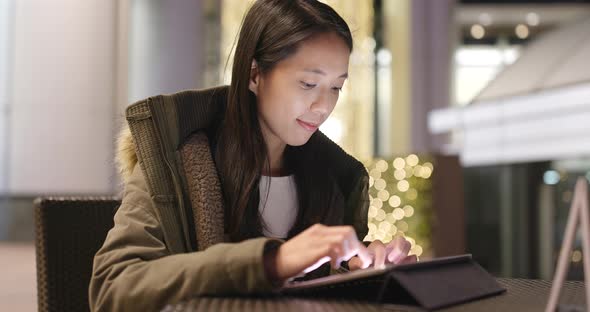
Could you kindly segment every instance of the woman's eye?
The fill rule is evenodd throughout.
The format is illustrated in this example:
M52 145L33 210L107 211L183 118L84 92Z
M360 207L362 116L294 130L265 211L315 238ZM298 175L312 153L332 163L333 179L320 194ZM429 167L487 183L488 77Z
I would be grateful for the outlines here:
M341 92L342 91L342 87L333 87L332 89L337 92Z
M317 86L318 85L314 84L307 83L303 81L301 81L301 84L304 89L311 89Z

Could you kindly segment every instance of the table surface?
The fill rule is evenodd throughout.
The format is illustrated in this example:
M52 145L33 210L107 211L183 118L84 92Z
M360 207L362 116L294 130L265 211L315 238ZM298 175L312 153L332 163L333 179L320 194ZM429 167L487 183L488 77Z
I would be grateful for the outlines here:
M415 306L386 305L340 300L330 300L295 298L263 298L199 297L165 307L163 311L169 312L174 311L301 311L309 312L322 311L342 312L347 311L424 311ZM508 290L504 294L440 310L446 312L479 311L483 312L490 311L499 311L504 312L513 311L522 312L543 311L549 296L551 285L551 281L520 279L501 279L497 281ZM560 303L579 305L585 304L584 293L584 282L567 281L562 289Z

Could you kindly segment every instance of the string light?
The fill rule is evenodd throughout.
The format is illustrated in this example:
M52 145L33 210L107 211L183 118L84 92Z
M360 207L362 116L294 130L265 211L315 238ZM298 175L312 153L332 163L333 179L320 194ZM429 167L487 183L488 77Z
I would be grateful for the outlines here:
M410 254L413 254L419 257L420 256L422 255L423 251L422 247L418 245L416 245L411 249Z
M389 201L389 205L394 208L396 208L400 206L401 204L401 200L399 196L395 195L394 195L390 197Z
M404 169L404 170L406 174L406 178L410 178L414 176L413 169L413 167L407 166Z
M380 178L376 180L374 185L375 189L380 190L381 190L385 189L386 185L386 181Z
M396 180L402 180L406 178L406 171L403 169L396 169L394 173L394 176Z
M371 205L368 210L368 217L372 219L373 218L375 218L377 216L378 208L375 208L377 207Z
M421 177L422 173L421 174L422 170L422 166L420 165L416 165L413 169L413 175L419 177Z
M381 174L382 172L376 169L374 169L369 172L369 176L375 179L379 179L381 178Z
M384 221L379 223L379 230L383 231L384 232L389 232L391 228L391 223Z
M384 210L383 209L379 209L376 216L375 217L376 220L379 221L383 221L385 218L386 214Z
M373 234L377 230L377 226L373 223L369 223L368 226L368 234Z
M414 154L412 154L408 156L407 155L406 160L407 164L411 167L416 166L418 164L419 160L418 156Z
M415 226L413 217L420 212L421 201L417 201L419 192L427 192L423 195L428 196L428 183L420 182L431 178L434 168L433 164L427 161L422 163L420 158L415 154L411 154L404 157L397 157L390 162L383 159L376 159L373 163L369 172L370 204L368 213L369 221L368 233L364 240L380 240L387 244L394 236L404 236L412 245L410 253L418 256L422 255L424 247L413 237L407 235L410 228Z
M385 221L386 221L392 224L393 225L397 220L393 214L394 213L388 213L386 216Z
M394 225L392 225L390 229L390 234L392 235L396 235L398 230L396 226Z
M405 180L402 180L398 182L397 185L398 190L402 192L406 192L409 188L409 182Z
M388 201L388 200L390 197L389 192L386 190L382 190L378 192L378 195L377 195L380 200L384 202Z
M433 167L432 163L428 162L426 162L421 168L420 173L422 173L418 176L420 176L425 179L431 178L430 177L433 171Z
M414 208L412 206L408 205L407 205L403 207L404 216L408 218L413 216L414 212Z
M400 220L404 218L405 214L404 215L404 210L400 208L395 208L393 212L392 213L394 217L396 220Z
M376 165L375 168L381 172L385 172L388 168L388 163L384 160L379 160Z
M431 178L430 177L432 173L432 169L431 169L428 167L423 167L421 171L421 177L425 179Z
M405 162L403 158L398 157L393 161L393 165L395 169L403 169L405 166Z

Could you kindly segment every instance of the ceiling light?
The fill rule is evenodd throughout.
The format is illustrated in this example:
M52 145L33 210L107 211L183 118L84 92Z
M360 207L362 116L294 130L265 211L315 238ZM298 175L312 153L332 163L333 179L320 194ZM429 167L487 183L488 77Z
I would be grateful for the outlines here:
M475 24L473 25L472 26L470 32L473 38L478 39L478 40L483 38L485 35L485 30L483 26L479 24Z

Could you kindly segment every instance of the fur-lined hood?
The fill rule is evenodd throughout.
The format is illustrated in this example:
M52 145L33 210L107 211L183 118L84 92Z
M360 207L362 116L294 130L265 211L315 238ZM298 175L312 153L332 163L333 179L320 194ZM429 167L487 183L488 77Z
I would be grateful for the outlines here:
M187 119L180 117L178 122L187 122L191 125L186 129L182 129L189 132L180 134L185 138L191 133L200 129L206 129L219 122L222 117L227 99L227 95L229 91L229 86L219 86L211 88L199 90L186 90L177 92L172 94L158 95L137 102L128 107L127 110L137 105L150 99L163 105L173 105L177 112L178 116L193 116ZM137 151L133 136L128 124L126 122L117 136L115 161L121 180L125 183L128 181L133 170L138 161ZM175 126L179 128L179 123ZM162 102L167 102L167 104L161 103Z
M158 102L166 101L169 103L164 105L174 105L178 112L179 116L190 115L190 128L187 133L181 134L186 137L189 133L201 129L205 129L218 122L223 113L229 89L229 86L220 86L212 88L199 90L186 90L171 94L149 97ZM115 161L121 180L126 184L134 168L138 161L134 139L128 124L125 122L117 138ZM149 100L145 99L135 103L128 107L128 109L140 103ZM179 122L184 119L180 117Z
M115 160L119 174L123 182L126 183L130 177L133 170L138 161L135 146L131 132L128 125L126 123L120 132L117 139L117 147L116 151Z

